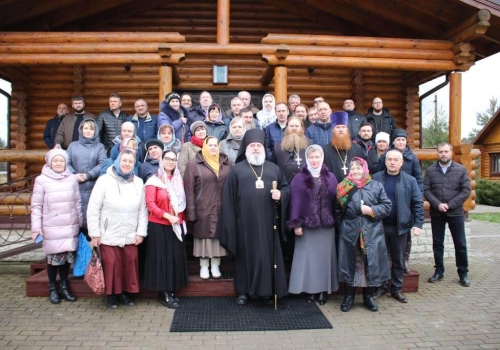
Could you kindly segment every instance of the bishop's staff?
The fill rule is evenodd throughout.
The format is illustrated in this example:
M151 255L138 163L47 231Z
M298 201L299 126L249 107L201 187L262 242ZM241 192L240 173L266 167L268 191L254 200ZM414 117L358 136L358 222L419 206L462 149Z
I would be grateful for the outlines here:
M276 246L276 240L278 236L278 224L279 220L278 213L278 200L275 201L274 212L273 235L273 259L274 277L273 281L274 297L274 302L275 310L277 310L277 285L276 287L277 279L277 264L276 249L275 244ZM272 188L273 190L277 190L277 181L273 181L272 184Z

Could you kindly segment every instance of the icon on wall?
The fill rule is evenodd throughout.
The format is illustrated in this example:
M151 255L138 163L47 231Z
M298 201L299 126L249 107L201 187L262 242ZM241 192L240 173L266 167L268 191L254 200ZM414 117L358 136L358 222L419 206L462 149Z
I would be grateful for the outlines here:
M226 65L221 66L215 65L213 67L213 84L228 84L228 66Z

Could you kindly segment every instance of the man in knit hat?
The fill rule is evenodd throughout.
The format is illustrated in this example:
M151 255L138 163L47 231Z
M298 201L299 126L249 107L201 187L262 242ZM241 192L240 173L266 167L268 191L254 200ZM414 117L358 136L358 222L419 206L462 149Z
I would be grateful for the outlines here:
M368 151L367 162L369 167L369 171L371 175L375 174L377 172L379 160L382 155L388 150L390 141L390 135L384 132L378 132L375 138L375 147Z
M251 295L261 297L264 302L272 304L271 296L276 295L280 298L288 293L279 234L286 240L285 221L288 202L290 194L288 184L284 175L277 165L266 160L266 153L264 145L265 132L256 128L246 132L242 141L235 164L228 175L224 184L223 193L215 237L219 240L221 245L235 255L235 288L238 295L237 303L242 306L247 304ZM275 211L279 217L276 222ZM273 189L273 182L277 184Z
M349 169L348 167L351 161L355 157L364 158L363 150L361 148L358 144L352 142L348 127L348 114L344 111L331 113L330 117L332 128L332 138L330 143L323 146L324 154L324 163L335 176L338 182L342 181L347 176Z

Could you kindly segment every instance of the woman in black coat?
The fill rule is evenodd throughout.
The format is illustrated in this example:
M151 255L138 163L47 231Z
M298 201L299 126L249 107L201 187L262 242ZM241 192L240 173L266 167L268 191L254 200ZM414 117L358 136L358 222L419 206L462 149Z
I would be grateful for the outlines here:
M339 282L344 282L344 299L340 309L346 313L351 309L354 299L356 287L363 287L364 305L371 311L378 311L378 307L373 298L373 293L376 287L390 278L390 272L382 219L390 214L392 204L383 187L379 182L371 180L366 161L356 156L350 163L350 171L348 175L337 187L337 198L342 212L336 214L341 217L338 254L339 258Z

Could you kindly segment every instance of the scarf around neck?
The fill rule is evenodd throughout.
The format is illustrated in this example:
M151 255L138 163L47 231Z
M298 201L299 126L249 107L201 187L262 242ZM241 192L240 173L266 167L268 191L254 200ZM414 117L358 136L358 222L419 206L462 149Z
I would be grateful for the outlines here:
M211 139L217 139L214 137L210 136L206 138L205 138L201 152L203 157L207 163L210 167L215 173L218 177L219 172L220 164L219 165L220 151L218 147L216 155L211 155L208 148L208 141Z

